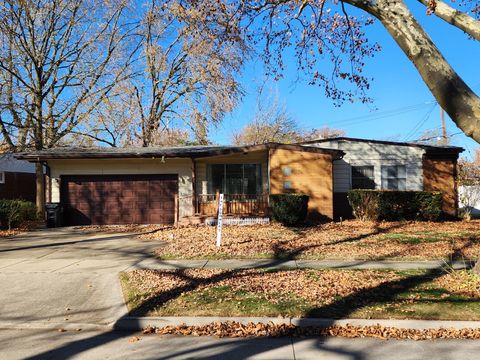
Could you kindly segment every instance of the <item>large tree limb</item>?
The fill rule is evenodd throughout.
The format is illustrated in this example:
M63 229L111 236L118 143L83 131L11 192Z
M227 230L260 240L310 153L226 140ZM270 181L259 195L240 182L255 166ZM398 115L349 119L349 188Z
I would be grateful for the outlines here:
M437 0L435 6L433 13L440 18L450 24L460 29L475 39L480 41L480 22L467 14L460 11L456 9L451 7L445 3ZM429 5L429 0L418 0L419 2L428 7Z
M480 99L455 71L447 61L425 31L417 21L402 0L379 0L375 2L360 0L343 0L347 3L364 10L379 19L386 29L415 66L418 72L439 104L448 114L458 127L468 136L480 143Z

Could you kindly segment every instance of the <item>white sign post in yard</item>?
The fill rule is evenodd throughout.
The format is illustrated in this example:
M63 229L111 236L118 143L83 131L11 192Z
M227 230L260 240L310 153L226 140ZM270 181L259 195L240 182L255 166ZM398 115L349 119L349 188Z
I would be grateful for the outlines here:
M224 199L224 195L225 194L221 193L219 195L217 221L217 229L216 246L220 248L221 243L222 233L222 227L223 213Z

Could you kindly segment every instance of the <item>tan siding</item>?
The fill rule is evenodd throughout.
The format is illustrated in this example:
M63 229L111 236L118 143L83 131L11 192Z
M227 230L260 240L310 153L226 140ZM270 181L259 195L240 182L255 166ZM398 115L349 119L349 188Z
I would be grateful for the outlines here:
M434 159L424 158L423 163L424 189L426 191L440 191L443 195L443 209L445 213L453 216L457 216L457 210L458 206L457 199L456 176L456 160L450 159Z
M56 202L60 201L60 175L105 175L154 174L178 174L179 196L179 217L190 216L193 212L192 197L193 193L192 180L192 164L191 159L167 158L164 163L159 159L111 159L67 160L52 160L48 162L51 170L52 184L52 201Z
M329 218L333 218L333 196L332 159L331 155L281 149L271 150L270 161L270 178L271 194L277 194L291 192L303 193L309 196L309 217L314 218L320 216L325 216ZM292 185L292 190L284 190L284 181L290 181ZM291 169L291 175L285 175L283 170L286 166Z

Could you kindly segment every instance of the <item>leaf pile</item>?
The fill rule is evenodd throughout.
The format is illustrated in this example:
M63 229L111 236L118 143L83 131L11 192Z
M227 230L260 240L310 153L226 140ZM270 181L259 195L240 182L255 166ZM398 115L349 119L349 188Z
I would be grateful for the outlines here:
M211 258L282 258L327 259L446 259L453 255L470 259L477 258L480 253L480 221L462 222L389 222L375 223L352 220L341 223L332 222L312 227L298 228L288 228L277 224L250 226L224 226L222 244L219 250L215 245L215 227L206 226L168 227L157 229L153 228L147 233L140 235L141 239L162 241L164 245L155 251L158 256L164 258L183 258L188 259Z
M152 327L148 327L143 330L144 334L196 336L237 337L272 337L291 336L295 337L312 336L335 336L351 338L401 339L418 340L445 339L467 339L476 340L480 339L480 328L450 329L445 328L433 329L410 329L387 327L379 325L367 326L356 326L348 324L343 326L336 325L325 327L302 327L289 324L259 323L252 323L244 324L233 321L228 321L224 322L213 322L207 325L195 326L188 326L184 324L178 326Z
M40 227L44 224L40 221L25 221L20 227L9 230L0 230L0 238L10 237L13 236L18 235L24 232L27 232Z

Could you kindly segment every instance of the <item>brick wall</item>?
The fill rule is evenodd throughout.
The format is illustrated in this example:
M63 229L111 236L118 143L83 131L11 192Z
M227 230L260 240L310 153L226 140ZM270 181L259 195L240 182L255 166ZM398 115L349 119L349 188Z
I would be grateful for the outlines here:
M443 195L443 211L447 214L453 216L457 216L458 203L457 198L456 175L456 159L441 159L424 157L423 162L424 188L425 191L440 191Z
M35 202L36 187L35 182L35 174L30 173L10 172L5 172L5 183L0 184L0 199L22 199L30 201Z
M324 217L333 219L333 182L332 155L326 154L286 149L270 149L270 190L272 194L277 194L293 192L309 195L309 218L313 220ZM286 188L285 185L291 185L291 189Z

